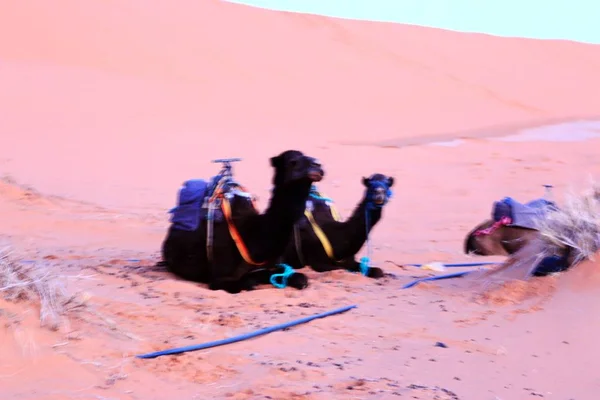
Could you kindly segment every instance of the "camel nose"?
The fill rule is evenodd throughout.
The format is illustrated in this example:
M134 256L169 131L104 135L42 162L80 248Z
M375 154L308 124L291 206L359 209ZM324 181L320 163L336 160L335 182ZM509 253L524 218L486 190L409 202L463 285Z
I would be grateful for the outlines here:
M307 158L308 164L308 173L311 178L312 179L316 182L321 181L324 175L324 171L320 163L317 159L310 157Z
M319 160L315 159L316 158L309 157L308 161L309 163L309 167L307 167L311 170L315 170L318 171L322 174L324 174L324 171L321 164Z
M386 194L384 190L379 188L375 191L374 197L374 201L378 204L383 204L386 200Z

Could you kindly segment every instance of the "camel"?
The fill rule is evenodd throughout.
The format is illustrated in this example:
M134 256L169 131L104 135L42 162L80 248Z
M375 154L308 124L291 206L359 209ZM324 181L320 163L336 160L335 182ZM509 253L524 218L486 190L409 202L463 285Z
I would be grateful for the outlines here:
M162 247L163 260L168 270L183 279L208 284L209 290L224 290L230 293L238 293L244 290L253 290L258 284L267 283L277 267L288 243L291 239L295 223L302 217L313 183L321 181L325 172L317 160L296 150L289 150L269 159L274 170L273 183L274 188L267 209L261 215L255 208L252 196L230 177L218 176L212 187L194 198L193 211L199 216L200 203L204 201L203 211L208 206L207 214L200 216L194 224L176 224L177 218L169 229ZM309 284L306 275L295 273L288 277L288 285L301 290ZM214 204L221 205L221 211L210 207Z
M307 265L317 272L322 272L343 269L353 272L361 271L360 263L356 261L355 256L364 244L369 233L382 217L382 211L391 196L391 188L394 183L394 178L377 173L368 178L362 177L362 183L366 188L363 196L350 217L344 222L340 221L334 209L331 208L327 201L322 199L315 190L315 194L309 203L304 218L297 224L293 239L288 246L285 253L284 262L288 264L295 269L300 269ZM384 276L383 270L376 267L369 267L365 276L377 279Z
M509 198L494 203L492 219L486 220L478 225L467 234L464 243L464 254L473 254L483 256L508 256L508 260L492 272L495 274L508 269L520 270L523 277L531 273L537 276L543 276L566 269L570 263L570 251L568 250L541 259L533 263L533 259L542 247L543 242L538 227L538 220L532 219L532 215L544 219L548 212L558 210L555 203L542 199L538 199L525 204L521 204ZM529 269L521 267L514 268L517 262L521 265L528 265ZM518 217L517 212L523 213L524 217Z
M600 185L592 182L591 187L579 194L567 194L564 205L560 209L556 208L536 222L537 236L530 238L499 267L481 275L478 279L505 281L511 279L525 279L532 275L543 276L558 272L565 271L577 265L582 261L594 257L600 249Z

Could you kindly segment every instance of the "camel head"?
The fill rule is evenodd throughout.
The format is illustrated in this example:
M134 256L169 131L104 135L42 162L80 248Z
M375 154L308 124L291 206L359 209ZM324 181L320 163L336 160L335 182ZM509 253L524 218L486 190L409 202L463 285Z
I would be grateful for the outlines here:
M388 202L392 195L391 187L394 185L394 178L379 173L375 173L368 178L364 177L362 178L362 182L366 189L366 199L372 207L379 208L383 207Z
M496 227L494 230L494 220L490 219L491 220L486 220L479 224L467 234L464 243L464 253L484 256L495 255L508 255L502 245L502 240L501 227Z
M536 230L510 226L506 226L502 221L496 221L489 219L479 224L467 234L464 243L464 253L485 256L499 255L504 256L511 255L518 251L533 239L540 235Z
M304 181L311 184L322 180L324 176L324 171L320 163L315 158L304 155L302 152L295 150L288 150L270 159L271 165L275 170L273 182L274 186L284 186L294 182Z

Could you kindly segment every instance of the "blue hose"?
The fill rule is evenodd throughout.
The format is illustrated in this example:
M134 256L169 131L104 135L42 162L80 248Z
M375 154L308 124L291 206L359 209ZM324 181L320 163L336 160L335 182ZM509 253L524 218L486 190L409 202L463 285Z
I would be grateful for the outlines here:
M417 279L406 284L401 288L403 289L407 289L412 287L422 282L439 280L460 277L470 273L474 271L463 271L459 272L441 275Z
M34 260L22 260L19 262L26 263L35 263L38 261ZM127 259L124 261L135 262L139 262L142 260L138 259Z
M262 335L294 326L309 322L315 319L323 318L329 316L342 313L357 307L357 305L350 305L311 316L269 327L260 329L255 331L229 338L205 343L201 344L160 351L136 356L138 358L148 359L166 355L178 354L186 352L210 348L246 340Z
M453 263L443 264L445 268L446 267L452 268L453 267L472 267L489 265L493 265L502 264L499 262L475 262L473 263ZM406 266L421 267L427 264L402 264Z

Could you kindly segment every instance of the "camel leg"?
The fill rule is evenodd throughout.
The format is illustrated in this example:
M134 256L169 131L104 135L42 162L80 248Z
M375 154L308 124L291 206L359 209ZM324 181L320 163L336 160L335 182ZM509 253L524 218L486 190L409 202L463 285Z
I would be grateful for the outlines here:
M288 278L288 285L295 288L299 290L301 290L307 287L308 287L308 278L305 274L297 272L296 272Z
M267 268L269 269L264 269L253 271L244 277L255 285L262 284L271 284L270 280L272 275L273 275L281 271L276 268ZM296 272L289 277L287 282L289 286L299 290L305 289L308 285L308 279L306 275L302 273Z
M260 283L257 278L250 274L245 274L238 279L231 277L225 277L220 279L216 279L212 281L209 285L209 289L214 290L224 290L229 293L234 294L238 293L242 291L250 291L255 290L257 285Z
M344 265L338 264L324 263L310 262L309 264L311 269L319 273L327 272L340 269L348 269L343 266Z
M335 264L329 263L311 263L311 268L315 271L321 273L335 270L344 269L350 272L355 272L353 273L361 272L360 263L351 258ZM367 273L367 277L375 279L383 278L384 274L383 270L377 267L370 267Z
M209 283L208 288L211 290L223 290L231 294L236 294L241 292L244 288L243 282L235 280L231 280L217 279Z
M232 294L236 294L242 291L250 291L255 290L258 285L263 284L271 284L270 277L279 271L276 269L265 269L263 270L254 271L242 276L239 280L229 279L221 279L213 280L209 285L209 290L224 290ZM308 279L305 274L296 272L289 277L287 282L289 286L300 290L306 288L308 285Z
M344 263L344 268L351 272L361 272L360 263L353 259L351 259ZM370 278L377 279L384 277L384 273L382 269L377 267L369 267L368 271L366 276Z
M246 263L242 260L241 262L231 257L227 257L227 253L222 252L215 252L213 260L211 264L212 274L212 279L208 286L210 290L223 290L232 294L236 294L242 291L250 291L255 289L257 283L253 280L247 278L248 273L254 267ZM221 268L222 265L229 265L230 267L226 269Z

